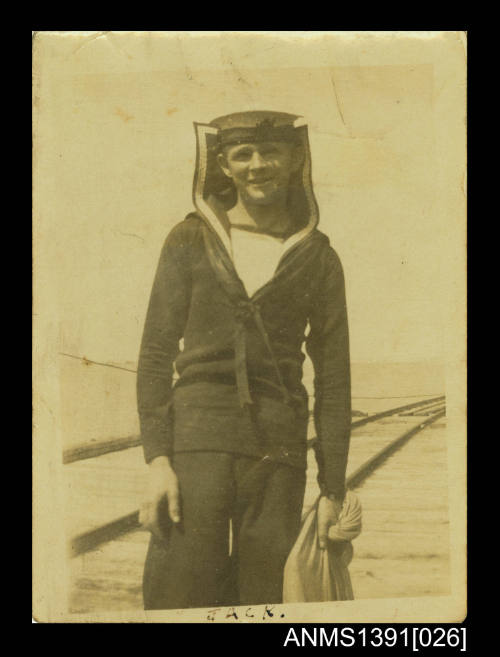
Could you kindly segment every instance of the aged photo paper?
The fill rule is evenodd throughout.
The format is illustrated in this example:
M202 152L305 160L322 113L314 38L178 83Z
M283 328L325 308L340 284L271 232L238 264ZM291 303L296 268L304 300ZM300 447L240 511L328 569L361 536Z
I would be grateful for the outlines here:
M33 34L33 617L39 622L460 623L466 616L466 32L48 32ZM356 530L337 536L346 586L312 600L289 578L283 601L265 599L279 566L272 566L274 541L248 577L245 603L188 604L166 610L151 591L175 562L170 588L182 600L182 568L213 576L208 536L215 526L202 512L203 499L192 504L204 539L161 560L148 552L152 465L169 458L158 441L167 411L151 411L154 397L172 386L151 376L157 342L176 323L199 312L197 335L176 328L174 347L182 353L176 364L174 468L182 481L194 480L193 490L212 484L225 464L247 462L225 453L222 440L237 440L229 420L216 424L220 409L256 407L255 381L275 390L269 417L285 445L296 425L305 428L299 450L305 464L277 494L305 479L304 490L286 494L291 517L276 512L264 530L295 542L292 524L314 512L321 492L331 513L356 514ZM318 411L322 395L342 379L347 401L332 400L332 432L337 431L340 406L347 415L352 437L344 441L348 492L343 499L341 447L326 450L327 412ZM290 171L282 187L299 193L265 234L240 223L247 206L261 219L283 170ZM199 348L228 329L229 306L216 305L233 286L240 285L236 328L209 370ZM343 371L338 340L328 352L326 340L349 320ZM293 389L281 347L304 362ZM287 395L300 387L305 405L302 414L287 416ZM302 337L301 299L309 299L309 282L314 310L309 318L310 337ZM218 212L206 191L238 194ZM305 220L289 230L287 209L301 205ZM294 552L286 564L296 578L306 562ZM185 525L177 535L182 542L189 532L189 497L184 490ZM233 551L240 525L232 517L228 539ZM239 438L248 463L255 456L246 435ZM151 603L143 605L143 573L146 557L149 570L144 576ZM198 270L199 299L187 296ZM193 385L184 385L190 371L203 372ZM266 507L256 482L253 503ZM325 466L314 458L324 448ZM275 472L292 473L286 464Z

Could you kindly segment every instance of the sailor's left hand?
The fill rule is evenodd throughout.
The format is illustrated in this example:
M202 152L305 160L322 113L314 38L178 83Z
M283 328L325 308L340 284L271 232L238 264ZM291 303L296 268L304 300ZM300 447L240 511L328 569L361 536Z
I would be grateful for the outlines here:
M322 496L319 501L317 514L318 532L318 543L321 550L327 548L328 532L329 527L337 523L342 507L342 502L333 496Z

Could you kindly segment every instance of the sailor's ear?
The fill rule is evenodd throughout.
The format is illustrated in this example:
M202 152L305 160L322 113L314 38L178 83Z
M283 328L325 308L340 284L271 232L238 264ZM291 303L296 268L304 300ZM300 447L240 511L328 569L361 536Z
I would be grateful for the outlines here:
M223 152L219 152L217 156L217 161L220 167L224 173L227 177L232 178L232 176L230 170L228 166L227 159L224 153Z
M292 156L291 165L292 171L294 172L298 171L301 167L303 163L304 159L304 151L302 145L294 145L292 152Z

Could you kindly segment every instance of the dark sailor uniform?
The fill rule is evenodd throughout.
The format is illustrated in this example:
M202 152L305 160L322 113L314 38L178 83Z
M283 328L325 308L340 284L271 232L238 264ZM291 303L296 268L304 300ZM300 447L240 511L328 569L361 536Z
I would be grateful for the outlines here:
M196 210L173 228L164 244L153 286L142 339L137 382L139 416L146 463L161 455L169 456L179 480L182 522L172 526L164 509L164 541L152 536L144 570L144 601L146 610L281 602L283 566L299 530L305 483L307 426L309 415L308 395L302 383L303 344L314 365L314 415L317 438L318 480L323 493L343 499L351 420L349 349L344 279L341 264L327 237L317 229L318 213L311 182L307 126L297 126L297 116L273 112L249 112L220 118L207 125L196 123L197 159L193 195ZM271 279L249 297L233 263L227 210L235 203L234 190L220 171L214 156L221 143L294 140L304 153L302 168L292 176L288 206L294 222L285 238L283 254ZM178 377L173 385L174 366Z

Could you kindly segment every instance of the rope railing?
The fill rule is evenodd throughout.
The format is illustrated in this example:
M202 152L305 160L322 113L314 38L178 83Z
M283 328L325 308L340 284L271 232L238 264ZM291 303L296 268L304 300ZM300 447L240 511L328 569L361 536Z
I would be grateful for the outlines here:
M126 533L139 528L139 511L135 510L110 522L76 536L70 541L70 548L71 556L77 556L89 551ZM445 409L443 408L434 413L408 430L403 434L392 441L364 463L346 479L346 486L352 489L361 484L363 480L367 477L391 454L419 431L445 415ZM397 414L402 410L408 409L409 404L402 407L398 407L357 420L352 423L353 427L364 425L368 422L373 422L388 416ZM312 446L316 438L308 440L308 448ZM429 405L429 400L419 405ZM439 399L445 399L442 395Z
M114 452L136 447L141 444L141 440L139 436L127 436L129 437L114 438L94 443L85 443L63 451L63 464L66 464L103 455ZM422 400L373 414L366 415L357 419L353 420L351 426L354 428L387 416L419 407L426 407L437 402L442 402L446 397L442 395L422 401ZM309 447L315 439L310 439L308 443Z

